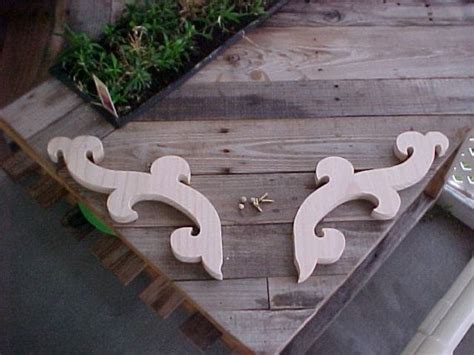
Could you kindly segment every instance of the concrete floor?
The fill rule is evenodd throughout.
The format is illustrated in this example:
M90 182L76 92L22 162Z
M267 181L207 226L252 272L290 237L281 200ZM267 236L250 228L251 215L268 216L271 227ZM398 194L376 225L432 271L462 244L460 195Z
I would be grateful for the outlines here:
M136 353L190 354L198 352L178 331L179 324L187 317L183 312L176 312L167 320L160 320L137 299L138 292L145 287L146 278L139 278L127 287L123 287L110 272L104 269L88 251L89 245L93 243L94 237L79 242L61 226L60 220L68 207L62 203L46 211L29 198L20 186L12 183L0 169L0 354L47 353L95 353L99 354ZM414 229L367 286L341 314L318 342L311 349L311 354L398 354L413 335L418 326L432 307L443 295L470 258L474 247L474 232L436 208ZM474 334L472 330L457 350L456 354L474 354ZM227 351L221 343L217 343L206 353L223 353Z

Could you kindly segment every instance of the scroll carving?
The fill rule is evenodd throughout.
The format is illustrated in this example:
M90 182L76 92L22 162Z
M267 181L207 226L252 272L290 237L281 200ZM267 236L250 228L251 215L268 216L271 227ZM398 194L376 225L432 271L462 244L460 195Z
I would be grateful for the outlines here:
M213 277L220 280L223 278L221 269L223 261L221 229L221 222L216 210L207 198L199 192L190 187L191 172L188 164L183 158L176 156L166 156L155 160L151 166L149 173L130 171L117 171L104 168L96 165L102 161L104 154L102 142L98 138L91 136L80 136L73 139L62 137L57 137L51 140L48 145L48 154L53 161L57 163L60 153L63 155L67 168L71 175L79 184L93 191L109 194L107 202L107 208L113 220L120 223L127 223L135 221L138 217L137 212L133 210L133 205L140 201L160 201L172 206L186 215L196 224L198 231L194 236L192 227L185 227L175 230L171 235L170 242L172 251L176 258L183 262L192 263L201 261L207 272Z
M391 219L397 214L401 203L400 197L397 192L415 184L421 180L427 173L434 160L436 154L440 156L444 155L449 146L449 142L446 136L439 132L431 132L424 134L410 131L402 133L397 137L394 152L397 157L404 162L392 167L370 170L354 173L354 166L347 160L340 157L329 157L322 160L317 164L315 177L317 185L326 184L315 191L307 198L300 207L295 217L293 230L294 238L295 264L298 270L299 276L298 282L303 282L311 275L317 263L328 264L336 262L341 256L345 247L345 238L342 232L334 228L323 228L321 236L316 235L315 229L319 222L331 211L338 206L350 200L363 199L368 200L376 205L371 215L376 219L383 220Z

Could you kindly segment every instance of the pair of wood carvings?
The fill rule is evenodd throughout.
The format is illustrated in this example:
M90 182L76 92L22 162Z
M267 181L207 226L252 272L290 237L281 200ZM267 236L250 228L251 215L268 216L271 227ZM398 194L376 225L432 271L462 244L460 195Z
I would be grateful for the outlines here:
M207 272L216 279L222 280L222 269L223 258L221 228L221 222L216 210L207 198L190 186L191 173L189 165L183 158L176 156L165 156L154 161L149 173L129 171L117 171L103 168L97 165L105 157L101 140L92 136L80 136L73 139L58 136L48 143L48 154L54 162L58 162L59 152L63 155L67 168L71 175L79 184L93 191L110 194L107 201L107 208L112 219L120 223L129 223L139 218L133 207L137 202L150 200L163 202L172 206L186 215L195 223L199 230L194 236L192 227L180 228L173 232L170 239L171 249L176 258L183 262L201 262ZM394 218L400 207L400 198L397 192L419 182L426 174L434 160L436 153L441 156L447 150L449 143L447 137L438 132L430 132L424 135L417 132L404 132L397 137L395 148L395 155L404 162L394 167L372 170L355 173L352 164L345 159L338 157L328 157L319 162L316 169L316 184L327 183L311 194L299 208L294 221L294 240L295 262L299 275L298 282L303 282L311 275L317 263L328 264L336 262L341 256L345 246L345 237L339 230L331 228L323 228L321 236L316 235L315 230L318 223L332 210L347 201L358 199L366 199L377 205L371 215L376 219L384 220Z

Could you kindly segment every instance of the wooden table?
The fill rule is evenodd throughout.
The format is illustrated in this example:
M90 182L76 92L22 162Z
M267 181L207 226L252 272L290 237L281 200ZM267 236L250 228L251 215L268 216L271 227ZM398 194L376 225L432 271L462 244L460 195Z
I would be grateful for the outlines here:
M0 111L0 126L44 169L116 229L118 237L164 278L173 280L191 304L240 349L272 353L280 351L298 353L308 349L378 268L432 204L439 189L442 163L447 162L468 129L474 126L474 4L459 0L445 1L313 1L293 0L263 26L251 33L202 70L183 87L160 103L151 102L140 109L136 120L116 131L87 104L53 78ZM211 280L200 264L182 264L171 255L168 236L175 227L191 224L184 216L160 203L140 203L137 207L140 219L128 225L116 225L106 216L105 196L86 191L73 182L63 167L56 167L48 159L45 149L49 138L60 135L72 137L88 133L103 138L106 158L101 165L112 169L147 171L152 160L167 154L180 155L189 161L192 171L192 185L208 197L220 214L223 226L224 282ZM404 130L440 130L450 138L451 148L446 157L436 161L427 178L401 193L403 206L395 220L383 222L371 220L369 203L349 202L326 217L324 224L336 226L346 234L347 246L340 262L319 267L307 282L297 285L292 248L292 222L299 205L314 189L314 169L317 162L328 155L338 155L350 160L358 170L389 166L396 163L392 150L395 137ZM259 196L266 192L276 201L261 214L250 208L240 211L237 207L240 196Z

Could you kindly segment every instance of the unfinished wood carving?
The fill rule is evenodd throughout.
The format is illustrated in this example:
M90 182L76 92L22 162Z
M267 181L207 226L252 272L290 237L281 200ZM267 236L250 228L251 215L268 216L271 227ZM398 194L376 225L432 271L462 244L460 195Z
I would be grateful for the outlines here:
M316 166L316 185L326 184L315 191L301 205L295 217L293 230L294 238L295 262L299 275L298 282L303 282L311 275L317 263L326 264L334 263L340 258L345 247L345 239L343 233L333 228L323 228L321 236L316 235L315 229L319 222L331 211L338 206L350 200L361 199L369 200L376 205L371 215L376 219L385 220L393 218L397 213L401 205L400 197L397 191L402 190L419 182L427 173L435 157L435 152L439 156L444 155L449 146L449 142L446 136L439 132L430 132L424 135L420 133L411 131L400 134L397 138L394 150L395 155L401 160L409 159L396 166L354 173L354 168L348 160L340 157L329 157L322 160Z
M190 167L183 158L176 156L166 156L155 160L150 169L151 173L128 171L117 171L103 168L93 163L100 163L104 156L103 144L98 138L91 136L80 136L73 139L62 137L57 137L51 140L48 145L48 154L54 162L58 162L59 152L63 155L67 168L71 175L79 184L93 191L110 194L107 201L107 207L112 219L120 223L127 223L137 220L138 214L132 208L137 202L150 200L163 202L172 206L186 215L195 223L199 230L194 236L192 227L179 228L171 234L171 249L176 258L183 262L193 263L201 261L206 271L216 279L223 280L221 269L223 263L221 229L220 219L215 209L208 199L200 193L189 186L191 177Z

